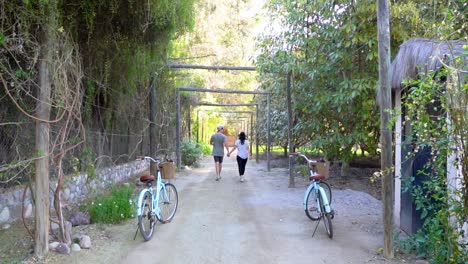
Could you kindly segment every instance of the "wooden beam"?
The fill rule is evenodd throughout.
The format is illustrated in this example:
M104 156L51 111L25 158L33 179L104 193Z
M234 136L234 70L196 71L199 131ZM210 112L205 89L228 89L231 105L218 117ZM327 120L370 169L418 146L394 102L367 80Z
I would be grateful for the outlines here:
M264 91L256 91L238 90L218 89L219 88L209 89L205 88L187 87L178 87L179 91L186 91L201 92L220 93L226 93L230 94L234 93L241 94L270 94L270 92Z
M229 107L244 106L256 106L259 104L222 104L206 103L202 102L197 104L199 106L209 106L220 107L225 106Z
M256 67L242 66L211 66L201 65L181 64L168 64L167 67L171 69L194 69L215 70L225 70L232 71L230 70L241 71L256 71Z

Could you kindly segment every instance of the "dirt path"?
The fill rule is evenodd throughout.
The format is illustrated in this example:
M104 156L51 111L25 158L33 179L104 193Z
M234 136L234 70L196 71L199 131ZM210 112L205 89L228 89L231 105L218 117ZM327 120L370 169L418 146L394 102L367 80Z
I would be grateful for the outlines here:
M333 190L333 205L337 213L333 221L334 237L331 241L326 235L323 223L319 225L316 234L311 237L317 222L312 222L306 217L302 208L302 199L307 186L300 178L296 178L296 188L288 188L288 170L276 168L267 173L265 163L257 164L251 160L247 165L246 179L244 183L239 182L234 156L225 160L221 181L214 181L214 167L211 156L203 160L200 168L181 172L174 182L179 192L179 206L176 216L170 224L158 224L152 241L144 242L140 234L133 240L136 228L136 220L132 220L125 224L111 227L89 227L95 229L92 249L72 252L70 256L61 256L55 255L44 261L50 263L139 263L318 263L408 263L408 260L399 259L391 261L384 260L379 252L383 239L381 224L381 203L368 194L349 190Z

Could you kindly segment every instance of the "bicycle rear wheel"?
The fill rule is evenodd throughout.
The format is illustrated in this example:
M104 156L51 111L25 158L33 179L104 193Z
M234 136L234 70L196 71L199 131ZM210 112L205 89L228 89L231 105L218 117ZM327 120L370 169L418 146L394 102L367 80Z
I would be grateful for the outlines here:
M320 219L320 214L317 202L317 198L318 191L314 188L312 188L307 195L305 210L306 215L311 219L311 220L316 221Z
M165 191L164 193L164 188L161 188L160 192L160 196L159 200L158 205L160 209L160 218L159 220L164 223L171 221L175 214L178 206L178 194L176 188L173 184L169 183L165 183Z
M152 207L151 203L152 201L152 197L151 193L147 192L144 195L140 205L142 209L142 214L138 216L138 223L139 229L145 241L149 241L152 237L154 230L155 219L152 213Z
M333 231L331 219L331 215L325 211L325 207L322 196L319 196L319 200L320 206L321 209L323 214L322 213L323 220L326 230L327 234L330 239L333 237Z

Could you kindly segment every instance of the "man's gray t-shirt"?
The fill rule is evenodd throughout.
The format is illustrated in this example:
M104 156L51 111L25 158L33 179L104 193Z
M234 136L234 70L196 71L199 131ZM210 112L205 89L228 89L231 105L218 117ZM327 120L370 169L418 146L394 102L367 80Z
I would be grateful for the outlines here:
M217 133L212 135L210 143L211 141L213 145L213 149L212 154L214 156L224 156L224 144L226 141L226 137L224 134L220 133Z

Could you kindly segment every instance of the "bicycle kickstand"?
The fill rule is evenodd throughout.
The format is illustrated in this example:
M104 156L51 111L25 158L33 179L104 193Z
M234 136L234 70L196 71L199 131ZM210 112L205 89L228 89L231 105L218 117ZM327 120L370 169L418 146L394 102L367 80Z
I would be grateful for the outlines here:
M313 238L315 234L319 224L322 219L322 216L317 222L317 224L312 235Z
M135 240L138 233L140 227L138 226L140 225L137 225L137 229L135 233L134 239L132 240Z

